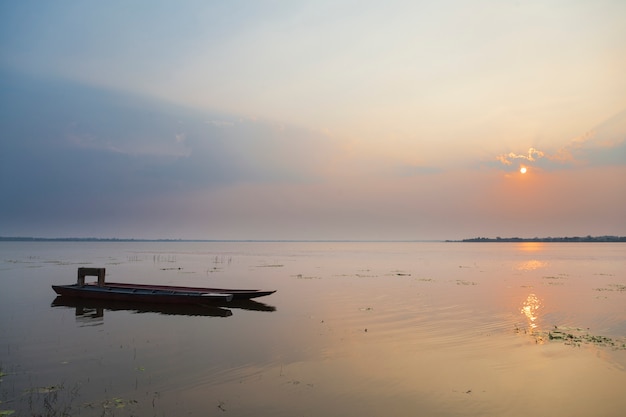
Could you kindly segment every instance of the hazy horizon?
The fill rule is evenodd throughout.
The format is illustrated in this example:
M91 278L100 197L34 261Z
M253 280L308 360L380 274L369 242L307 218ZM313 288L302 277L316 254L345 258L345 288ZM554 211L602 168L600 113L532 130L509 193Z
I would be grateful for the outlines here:
M30 1L0 4L0 236L68 237L117 236L150 239L269 240L455 240L475 237L626 236L626 44L626 2L451 2L321 2L110 2L99 4L66 1L47 4Z
M502 241L503 243L528 242L554 243L573 242L603 242L607 243L622 242L626 240L626 236L610 235L597 236L585 235L583 236L536 236L532 237L524 236L479 236L456 239L341 239L265 239L236 239L202 238L193 239L181 238L146 238L139 236L119 237L111 236L0 236L0 241L10 242L15 241L49 241L70 242L74 241L117 242L130 242L134 241L141 242L235 242L243 243L248 242L267 243L278 242L314 243L431 243L479 242L483 241L490 242Z

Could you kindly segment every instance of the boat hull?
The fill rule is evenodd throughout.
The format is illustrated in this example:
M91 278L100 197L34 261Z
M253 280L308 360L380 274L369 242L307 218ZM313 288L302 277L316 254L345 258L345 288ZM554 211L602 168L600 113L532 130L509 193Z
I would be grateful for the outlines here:
M276 291L247 290L237 289L224 289L193 287L116 283L108 283L102 286L92 284L52 285L53 290L59 295L68 297L92 299L156 303L189 304L202 304L210 302L230 302L236 300L247 300L272 294Z

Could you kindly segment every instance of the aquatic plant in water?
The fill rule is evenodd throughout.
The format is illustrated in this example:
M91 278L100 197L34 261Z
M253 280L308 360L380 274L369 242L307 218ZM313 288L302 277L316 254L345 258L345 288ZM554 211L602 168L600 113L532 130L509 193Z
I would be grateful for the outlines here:
M16 410L2 409L2 405L3 401L0 400L0 417L8 416L14 414ZM3 377L7 375L5 372L3 372L1 364L0 365L0 384L3 380Z
M614 350L626 350L626 338L612 338L600 335L594 335L583 329L578 327L560 327L555 325L554 328L547 331L540 331L532 330L528 331L524 329L524 334L529 334L535 338L536 343L544 343L545 341L560 342L573 347L580 347L583 345L592 345L600 347L610 348ZM516 326L515 332L520 334L522 329Z

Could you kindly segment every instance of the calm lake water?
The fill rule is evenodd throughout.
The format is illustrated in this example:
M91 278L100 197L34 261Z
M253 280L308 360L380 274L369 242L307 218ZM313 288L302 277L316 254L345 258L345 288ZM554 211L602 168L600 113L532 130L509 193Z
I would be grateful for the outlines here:
M0 414L13 410L17 416L321 416L623 416L626 409L626 244L615 243L255 243L0 242ZM201 286L277 289L276 293L244 308L214 306L182 310L112 304L74 303L57 299L49 285L74 283L78 266L106 267L110 281Z

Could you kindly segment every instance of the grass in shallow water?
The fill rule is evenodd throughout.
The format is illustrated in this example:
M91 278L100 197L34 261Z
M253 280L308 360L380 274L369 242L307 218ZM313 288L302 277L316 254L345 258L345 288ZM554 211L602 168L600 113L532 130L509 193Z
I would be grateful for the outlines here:
M600 335L593 335L584 329L576 327L564 327L554 326L554 328L546 331L540 331L515 328L515 333L522 333L532 335L535 339L536 343L555 342L560 342L566 345L576 347L580 347L584 345L591 345L599 347L608 348L615 350L626 350L626 338L612 338Z

